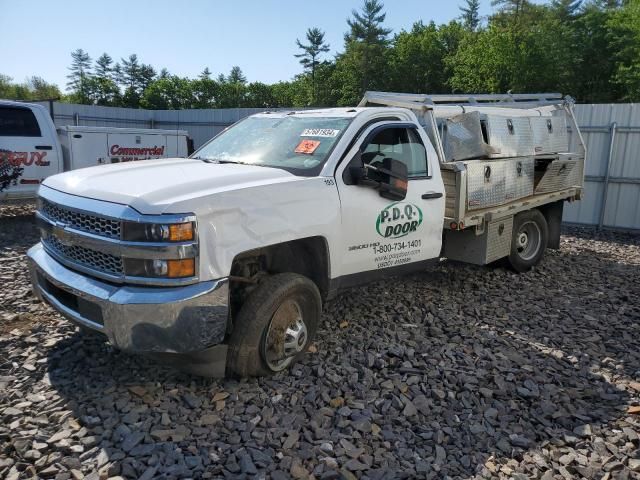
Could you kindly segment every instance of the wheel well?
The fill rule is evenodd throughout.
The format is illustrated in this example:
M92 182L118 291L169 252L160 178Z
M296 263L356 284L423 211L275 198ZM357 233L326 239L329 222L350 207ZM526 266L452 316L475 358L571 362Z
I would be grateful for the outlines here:
M241 304L243 299L252 289L261 276L266 274L287 273L295 273L306 276L314 282L320 291L323 301L327 297L329 289L329 256L328 245L325 238L317 236L277 244L241 253L235 257L232 264L230 282L231 292L232 314Z

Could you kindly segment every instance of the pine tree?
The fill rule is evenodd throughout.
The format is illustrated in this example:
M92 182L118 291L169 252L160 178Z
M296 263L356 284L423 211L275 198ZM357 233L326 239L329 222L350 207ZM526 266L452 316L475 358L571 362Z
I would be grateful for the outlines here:
M71 73L67 77L69 80L66 87L76 95L79 102L85 104L89 102L88 81L91 76L91 64L92 60L88 53L81 49L77 49L71 53L72 63L69 69Z
M491 6L496 7L505 12L512 13L517 17L519 16L524 9L528 4L528 0L491 0Z
M227 78L227 82L234 84L240 84L244 85L247 80L239 66L233 66Z
M113 69L111 65L113 64L113 59L107 53L103 53L95 62L95 75L98 77L107 79L107 78L111 79L112 77Z
M385 54L388 43L388 36L392 30L382 27L387 14L382 12L383 4L377 0L365 0L361 12L353 10L352 14L353 18L347 19L349 30L345 35L345 52L340 56L337 67L337 74L344 85L340 104L352 104L359 99L364 91L384 86Z
M245 87L247 80L239 66L234 66L226 78L227 90L229 93L228 97L230 102L230 106L240 107L246 90Z
M132 54L126 59L121 59L121 83L125 86L124 97L124 102L126 106L138 108L140 100L144 91L156 77L156 70L150 65L140 63L136 54Z
M315 75L319 60L320 55L329 51L330 47L324 41L324 37L325 33L318 28L309 28L306 33L306 38L309 43L306 45L301 43L299 39L296 39L296 44L302 51L302 53L293 55L301 60L298 60L305 70L311 74L312 86L312 104L315 104L316 100L316 80Z
M200 73L199 77L201 80L210 79L211 79L212 72L210 71L208 67L204 67L206 68Z
M479 13L480 5L480 0L465 0L467 6L463 7L460 7L461 13L461 19L464 23L465 27L472 31L476 31L480 24L480 17Z
M345 42L357 41L361 41L368 44L386 44L387 40L387 36L391 33L391 29L386 29L381 26L386 17L386 13L381 13L384 5L377 0L365 0L363 7L362 12L357 12L356 10L352 10L353 19L347 19L348 26L350 27L350 31L345 35Z
M136 89L140 73L140 65L136 54L132 54L126 59L121 59L122 78L122 82L126 87L128 89Z
M552 0L551 5L552 10L561 21L568 22L574 19L578 13L582 5L582 0Z

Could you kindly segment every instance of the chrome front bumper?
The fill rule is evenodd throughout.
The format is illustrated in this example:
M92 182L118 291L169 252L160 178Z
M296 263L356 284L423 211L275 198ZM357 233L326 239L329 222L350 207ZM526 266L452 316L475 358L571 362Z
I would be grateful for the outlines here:
M70 270L52 258L40 243L29 249L28 257L34 293L70 320L82 326L104 333L112 344L121 349L135 352L192 354L203 351L222 342L227 332L228 310L228 282L227 278L179 287L152 287L115 285Z

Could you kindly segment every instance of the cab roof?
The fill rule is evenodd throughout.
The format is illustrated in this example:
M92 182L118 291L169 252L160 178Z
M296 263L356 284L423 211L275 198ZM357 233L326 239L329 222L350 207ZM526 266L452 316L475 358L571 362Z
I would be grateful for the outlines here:
M255 114L254 116L281 118L289 116L322 117L332 116L333 117L340 117L353 118L364 112L372 112L383 111L387 112L391 109L388 107L344 107L340 108L329 108L302 110L289 110L267 111Z

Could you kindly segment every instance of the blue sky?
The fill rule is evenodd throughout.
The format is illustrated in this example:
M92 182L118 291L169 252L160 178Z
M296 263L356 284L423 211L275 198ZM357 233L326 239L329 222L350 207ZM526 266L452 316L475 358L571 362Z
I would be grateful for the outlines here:
M290 79L302 69L293 55L297 52L295 38L302 39L307 28L317 26L326 32L326 40L331 44L331 55L342 50L346 21L352 9L361 7L363 0L325 0L318 2L299 0L177 0L61 0L0 0L0 73L11 76L17 82L31 75L37 75L64 88L71 50L82 47L95 59L106 50L115 60L136 52L141 60L159 69L166 66L172 74L194 77L207 65L213 73L227 73L233 65L239 65L250 81L273 82ZM410 28L414 21L444 23L458 16L462 0L385 0L386 26L396 31ZM491 13L490 0L482 0L482 15Z

